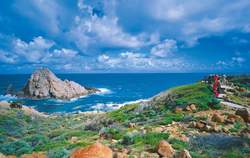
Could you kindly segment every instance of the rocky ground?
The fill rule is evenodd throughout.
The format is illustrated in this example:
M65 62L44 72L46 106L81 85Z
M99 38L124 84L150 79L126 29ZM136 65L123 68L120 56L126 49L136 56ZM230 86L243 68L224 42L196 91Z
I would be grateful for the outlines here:
M87 113L43 116L38 113L27 113L25 109L16 105L6 104L0 108L0 153L0 157L45 158L66 158L68 157L75 158L157 158L161 157L194 158L222 157L229 158L241 158L250 157L250 131L249 127L250 119L250 114L247 108L236 108L221 104L219 100L214 97L211 86L208 82L204 81L188 85L176 87L153 97L150 101L136 104L127 105L117 110L105 113ZM220 100L234 103L241 106L248 107L249 85L250 82L245 77L242 84L242 78L235 79L230 78L233 85L239 87L234 91L229 93L225 92L227 98L230 93L230 95L240 97L245 96L246 100L241 100L241 103L234 100Z

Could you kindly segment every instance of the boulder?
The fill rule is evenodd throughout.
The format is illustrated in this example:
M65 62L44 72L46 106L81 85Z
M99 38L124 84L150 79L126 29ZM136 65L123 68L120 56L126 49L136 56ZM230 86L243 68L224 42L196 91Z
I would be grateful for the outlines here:
M182 150L177 154L176 158L192 158L192 156L190 154L188 150L184 149Z
M226 120L227 123L232 123L232 124L236 122L237 121L243 122L244 121L240 116L233 114L228 114Z
M191 112L193 112L197 110L196 105L194 104L190 104L186 106L185 110Z
M48 69L47 68L43 68L38 70L33 73L28 81L22 91L20 91L17 95L20 97L24 97L38 99L48 98L52 98L68 100L74 98L75 98L99 91L98 89L93 88L89 88L82 86L79 84L73 81L64 80L64 81L60 79L53 73Z
M47 156L43 153L41 153L37 152L39 153L34 152L31 154L25 154L20 157L23 158L47 158Z
M205 128L207 124L206 122L202 121L197 121L195 125L196 125L196 128L201 129Z
M250 113L248 109L244 108L240 109L238 109L235 114L241 116L245 122L250 123Z
M224 122L224 117L221 115L217 113L214 113L211 119L211 120L215 122L222 123Z
M94 144L84 148L79 148L73 151L70 157L71 158L112 158L113 156L112 150L107 146L100 143L96 143Z
M163 140L161 140L158 145L157 148L157 150L158 154L164 157L168 158L172 158L174 155L175 151L172 147L167 141Z

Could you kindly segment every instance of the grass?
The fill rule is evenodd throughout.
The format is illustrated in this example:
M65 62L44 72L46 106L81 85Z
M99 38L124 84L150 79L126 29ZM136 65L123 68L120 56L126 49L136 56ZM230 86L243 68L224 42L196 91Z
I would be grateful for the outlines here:
M178 87L172 89L173 93L177 95L177 97L175 100L175 101L177 105L185 105L193 103L197 105L199 110L205 110L209 109L208 104L213 101L214 97L214 95L211 89L207 84L200 82L197 83Z
M188 145L188 143L180 140L178 139L171 139L170 142L173 148L177 150L187 149Z
M241 122L237 121L238 122L235 122L233 127L228 130L233 133L237 133L241 131L240 130L244 128L244 126Z
M250 98L249 97L245 97L234 95L228 95L229 100L234 102L235 103L242 105L250 105Z
M162 122L160 123L163 125L171 124L173 121L178 122L182 120L183 120L184 116L185 115L181 113L177 113L167 112Z
M137 148L140 147L145 147L145 145L148 145L150 149L151 148L155 148L161 140L167 140L169 136L169 134L167 133L162 133L151 132L147 133L142 135L142 134L129 135L125 135L123 139L123 144L128 145L132 145Z
M136 116L130 112L132 111L137 107L140 105L136 104L128 104L130 105L126 105L117 110L112 111L108 113L108 116L116 121L121 122L126 122L134 118Z

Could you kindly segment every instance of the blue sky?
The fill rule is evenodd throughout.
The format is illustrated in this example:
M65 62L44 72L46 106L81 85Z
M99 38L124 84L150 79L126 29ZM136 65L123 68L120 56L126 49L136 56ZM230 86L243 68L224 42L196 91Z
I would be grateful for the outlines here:
M92 73L99 72L103 73L116 72L249 72L250 62L250 0L208 0L210 1L184 0L98 0L0 0L0 73L29 73L37 68L46 66L56 72L63 73Z

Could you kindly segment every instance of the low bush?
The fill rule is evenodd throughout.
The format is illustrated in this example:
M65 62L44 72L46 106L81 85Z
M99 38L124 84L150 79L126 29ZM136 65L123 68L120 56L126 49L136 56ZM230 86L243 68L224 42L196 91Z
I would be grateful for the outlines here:
M163 125L171 124L174 120L175 121L177 122L183 120L183 119L185 115L181 113L177 113L167 112L167 114L166 115L161 123Z
M102 130L101 128L100 134L105 136L106 138L120 140L118 139L122 139L125 133L125 131L120 130L122 129L114 128L103 128Z
M143 135L140 134L136 134L132 135L134 134L126 135L123 139L123 143L128 145L133 144L139 144L143 145L146 144L152 146L150 147L155 147L159 142L161 140L166 139L164 140L168 139L169 135L168 133L160 133L151 132L147 133Z
M235 133L239 132L244 126L241 122L237 121L238 122L235 122L233 127L229 129L230 132Z
M47 144L49 141L48 137L44 136L45 135L36 134L34 135L29 136L25 138L24 139L25 143L26 142L31 146L35 148L35 150L38 149L45 144Z
M0 152L6 155L17 155L19 156L23 154L30 153L31 153L33 149L32 146L31 146L26 142L22 140L20 140L18 141L12 142L4 144L3 143L0 147Z
M64 148L55 148L57 149L49 150L47 155L48 157L49 158L68 158L69 156L69 151Z
M188 147L188 143L180 140L178 139L171 139L170 142L174 149L175 149L179 150L184 149Z

